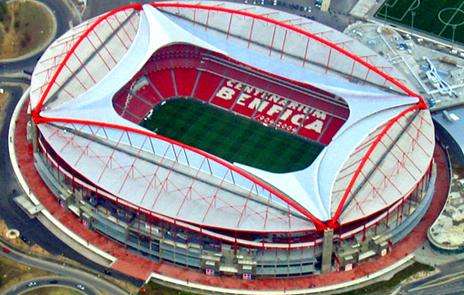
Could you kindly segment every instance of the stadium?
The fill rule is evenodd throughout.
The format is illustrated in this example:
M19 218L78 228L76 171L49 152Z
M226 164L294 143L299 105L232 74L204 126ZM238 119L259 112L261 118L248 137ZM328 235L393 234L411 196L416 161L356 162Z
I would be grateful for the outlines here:
M256 277L289 277L351 269L363 261L385 255L415 227L427 210L433 196L436 173L433 157L435 143L433 123L426 102L408 86L408 81L386 59L344 34L317 22L263 7L206 1L202 2L163 2L128 5L82 23L54 41L39 60L32 76L29 107L28 137L32 143L37 171L62 206L77 215L85 226L108 237L141 256L197 270L208 275L233 275L248 279Z

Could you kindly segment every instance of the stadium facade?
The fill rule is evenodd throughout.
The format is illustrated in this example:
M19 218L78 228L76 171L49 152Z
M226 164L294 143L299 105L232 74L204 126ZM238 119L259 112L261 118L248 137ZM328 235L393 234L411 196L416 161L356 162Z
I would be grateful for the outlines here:
M28 134L33 144L37 170L62 205L75 213L86 226L155 261L166 261L211 274L232 274L246 278L265 276L294 276L351 268L365 259L386 254L421 220L433 195L435 172L433 161L434 127L425 101L411 89L402 75L382 57L346 35L317 22L262 7L219 2L181 3L162 2L144 5L134 4L116 9L73 28L54 42L41 57L32 77L29 107L31 122ZM309 166L299 170L278 173L226 160L195 147L163 136L140 125L152 115L155 107L180 99L194 100L322 146Z

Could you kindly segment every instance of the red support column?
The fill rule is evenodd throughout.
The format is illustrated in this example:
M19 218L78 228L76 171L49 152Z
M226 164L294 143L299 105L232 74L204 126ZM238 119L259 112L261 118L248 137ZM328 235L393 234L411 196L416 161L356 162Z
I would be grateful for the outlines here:
M388 228L389 219L390 215L389 217L390 214L390 211L387 211L386 220L386 227Z
M307 60L307 56L309 44L309 40L311 39L308 38L306 43L305 52L302 65L304 67Z
M284 39L282 43L281 52L281 59L283 59L285 46L286 42L286 41L288 30L285 30Z
M271 42L269 46L269 55L270 57L273 49L275 36L277 26L275 24L274 26L273 33L271 38Z
M226 38L227 39L229 38L231 25L233 16L233 14L230 14L229 22L227 31Z
M251 39L253 32L254 25L255 21L254 17L252 20L252 24L251 25L248 39L248 43L247 48L249 48L251 43Z
M72 175L71 181L72 193L74 197L75 191L75 184L76 186L75 182L74 175Z
M326 69L325 73L327 73L329 69L330 59L331 59L332 49L330 48L328 56L326 65Z
M205 24L205 32L207 29L209 24L210 10L209 11L208 9L207 16Z

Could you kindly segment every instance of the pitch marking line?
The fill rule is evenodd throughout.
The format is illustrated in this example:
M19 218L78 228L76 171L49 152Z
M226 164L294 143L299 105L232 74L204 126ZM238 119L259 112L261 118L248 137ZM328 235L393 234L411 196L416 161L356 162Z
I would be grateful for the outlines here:
M414 0L410 5L406 11L405 9L405 11L402 17L401 16L401 21L403 21L406 16L409 12L411 12L419 7L421 4L420 0Z
M407 9L406 9L401 17L388 16L387 14L383 13L378 13L379 16L400 22L402 22L407 15L409 13L415 10L420 7L421 3L420 0L414 0ZM389 3L387 3L383 6L386 7L391 8L395 7L399 0L395 0L395 2L391 4Z
M445 23L442 29L438 35L438 36L442 36L441 35L445 30L451 23L452 21L459 11L462 11L461 8L464 4L464 1L462 1L458 7L457 7L455 11L451 17L448 21L449 22Z

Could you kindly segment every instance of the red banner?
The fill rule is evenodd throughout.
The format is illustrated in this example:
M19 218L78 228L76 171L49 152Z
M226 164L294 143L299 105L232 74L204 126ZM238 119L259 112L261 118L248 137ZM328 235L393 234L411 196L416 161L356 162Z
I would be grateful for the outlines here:
M227 80L218 90L212 99L211 103L225 109L231 110L242 115L260 122L266 125L273 126L293 133L297 133L312 140L318 140L329 117L326 112L319 110L278 95L263 90L234 80Z

